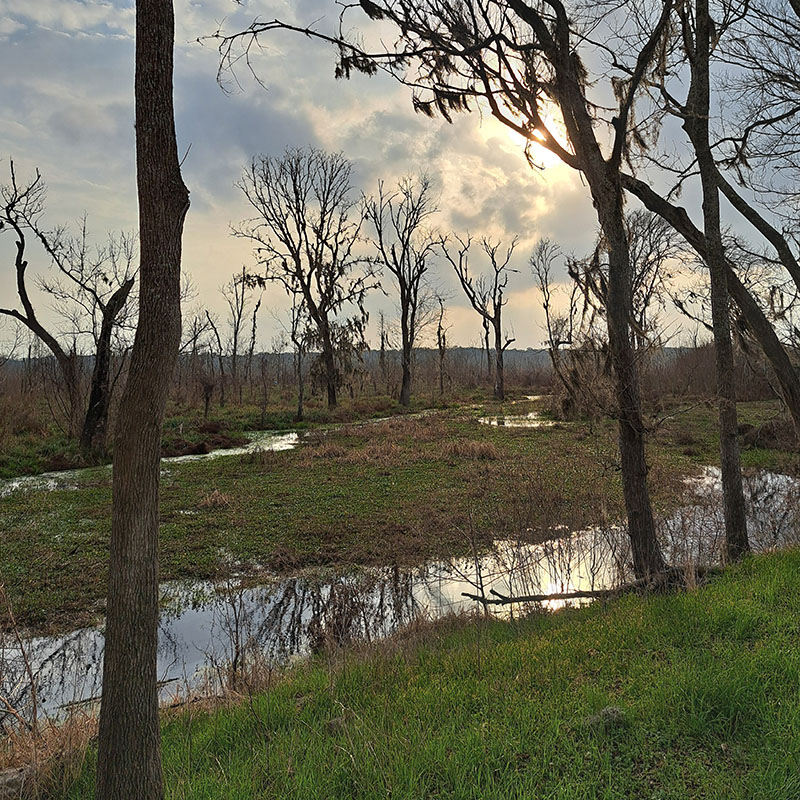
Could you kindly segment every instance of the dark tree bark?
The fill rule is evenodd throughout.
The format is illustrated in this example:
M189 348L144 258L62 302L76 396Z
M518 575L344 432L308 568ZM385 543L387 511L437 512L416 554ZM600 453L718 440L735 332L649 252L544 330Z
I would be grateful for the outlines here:
M730 308L721 227L719 193L716 167L709 137L711 29L708 0L695 0L693 43L691 26L686 11L681 12L687 58L690 66L691 80L684 116L684 127L692 143L697 160L703 195L702 206L706 247L706 263L710 272L712 324L715 351L718 403L720 449L725 525L725 555L727 560L736 561L749 551L745 505L739 451L734 362L730 325Z
M139 0L136 9L136 66L135 73L136 153L140 235L140 284L139 317L127 383L121 402L114 457L112 521L104 667L98 753L96 800L158 800L163 796L157 682L159 478L161 430L168 389L179 348L181 331L180 290L181 243L183 224L189 205L188 192L181 177L175 133L172 89L174 21L172 3L167 0Z
M88 406L81 433L80 442L81 451L86 455L103 456L106 450L106 438L111 397L111 350L113 329L118 315L124 306L134 284L132 277L117 290L103 307L101 326L96 345L95 357Z

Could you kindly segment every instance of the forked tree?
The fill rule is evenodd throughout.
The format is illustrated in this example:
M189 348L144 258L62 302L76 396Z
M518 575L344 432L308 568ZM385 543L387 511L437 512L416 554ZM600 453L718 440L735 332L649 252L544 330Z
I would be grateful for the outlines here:
M378 264L391 274L397 291L400 317L402 378L399 403L407 407L410 403L412 387L412 367L414 348L421 329L430 318L431 298L425 291L424 279L436 250L437 238L428 226L430 219L437 211L437 205L431 195L431 182L425 175L415 179L407 177L400 180L395 191L387 191L381 180L377 195L366 199L366 214L374 230L374 241Z
M70 236L66 228L46 229L42 221L46 188L39 172L26 183L19 183L13 161L10 165L10 182L0 188L0 233L11 233L14 239L14 267L18 307L0 308L0 314L14 319L31 331L51 353L56 362L66 396L67 434L79 439L82 454L89 459L105 455L109 412L113 388L112 363L115 336L129 316L129 301L135 281L136 238L124 234L110 235L104 245L91 247L85 216L78 236ZM47 326L40 319L29 285L30 239L36 242L54 269L54 277L38 276L38 286L53 302L57 313L65 323L63 332ZM92 371L88 403L82 386L81 357L77 344L80 339L91 343Z
M441 242L441 248L445 258L453 267L471 307L480 315L482 323L487 332L487 355L489 351L488 332L492 331L494 357L493 362L494 384L494 398L501 401L505 399L504 352L515 340L504 332L502 310L508 301L506 293L510 274L518 271L509 265L517 244L515 238L503 253L501 242L493 242L485 238L480 241L480 248L489 261L489 269L483 274L470 273L469 254L472 243L471 237L461 238L455 235L453 243Z
M136 9L135 80L136 173L139 208L140 268L139 314L126 387L122 396L114 452L111 534L96 790L96 800L160 800L163 796L157 666L159 601L158 582L159 494L161 431L167 396L181 340L181 257L183 222L189 207L189 195L181 175L176 139L173 100L174 17L172 3L167 0L138 0Z

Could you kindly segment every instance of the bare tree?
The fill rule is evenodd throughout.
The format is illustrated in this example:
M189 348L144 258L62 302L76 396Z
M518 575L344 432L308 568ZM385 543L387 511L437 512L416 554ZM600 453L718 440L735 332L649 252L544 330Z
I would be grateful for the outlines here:
M489 259L490 269L489 274L471 275L469 268L469 252L472 242L470 237L464 239L455 236L456 245L449 246L446 242L442 242L442 252L449 263L453 266L468 300L473 309L479 314L486 327L492 327L494 342L494 397L502 401L505 397L503 352L516 340L504 334L502 320L502 309L508 302L505 295L510 273L518 271L509 266L517 242L515 238L503 253L501 252L502 242L494 243L485 238L481 240L481 249Z
M237 396L240 403L242 399L242 390L240 370L240 353L245 323L249 313L249 308L252 301L252 281L248 280L246 268L242 267L241 271L235 274L229 282L220 289L228 307L227 319L229 332L228 345L232 390ZM254 349L255 343L255 314L253 317L251 343ZM221 350L222 342L217 330L214 326ZM224 353L220 351L220 357L224 358Z
M445 373L445 362L447 350L447 332L450 328L445 325L445 315L446 311L444 303L444 298L441 294L437 294L436 299L439 309L437 319L436 337L438 356L438 367L439 393L440 397L444 395Z
M235 234L254 242L256 259L265 271L252 279L262 285L268 281L279 281L290 294L294 285L300 287L309 316L316 327L324 370L328 405L335 408L340 378L336 360L337 318L348 305L356 308L356 317L342 324L365 319L364 298L371 287L372 266L356 252L365 212L353 196L350 162L341 154L329 154L313 148L287 150L281 158L262 156L253 159L238 185L258 215L235 229Z
M0 314L13 318L23 324L49 349L58 365L67 397L68 433L79 438L82 452L87 456L104 453L108 416L113 385L110 377L113 337L125 315L128 299L135 282L135 239L122 233L119 237L110 236L105 246L92 248L89 242L86 219L82 222L80 234L73 239L63 227L48 232L42 225L46 187L39 173L22 186L18 183L13 160L10 164L10 183L1 187L0 232L11 232L15 239L15 269L17 294L20 308L0 308ZM57 311L70 322L72 346L66 346L39 321L26 281L29 257L26 234L30 234L40 245L57 269L57 278L39 278L39 287L56 300ZM84 401L81 383L78 339L91 338L93 369L88 407Z
M181 174L176 141L172 90L173 70L174 18L172 3L161 0L139 0L136 6L135 97L136 154L140 244L140 271L139 314L127 383L121 400L120 415L125 423L117 426L114 459L109 577L97 768L96 800L160 800L163 796L157 673L159 597L158 590L159 483L162 422L169 388L181 340L181 251L183 224L190 202Z
M425 226L438 209L431 195L431 184L427 175L415 179L408 177L401 179L395 192L386 192L383 182L379 182L377 196L366 199L366 214L375 231L374 243L377 251L379 264L392 274L398 295L400 316L402 377L399 403L406 407L410 404L412 385L412 362L415 343L421 329L430 318L430 296L425 293L423 279L428 271L437 243L434 232Z

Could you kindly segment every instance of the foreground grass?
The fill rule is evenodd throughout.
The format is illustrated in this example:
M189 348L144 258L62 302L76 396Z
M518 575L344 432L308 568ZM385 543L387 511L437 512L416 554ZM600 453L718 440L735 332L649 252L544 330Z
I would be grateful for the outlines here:
M568 800L655 798L788 799L800 797L800 552L754 557L701 589L671 596L627 597L612 603L509 622L477 620L447 622L356 654L330 654L299 666L272 687L237 706L211 712L185 711L166 718L163 729L163 754L167 797L210 800L257 798L335 799L378 798L548 798ZM65 793L72 800L91 798L95 754L90 750L78 779Z

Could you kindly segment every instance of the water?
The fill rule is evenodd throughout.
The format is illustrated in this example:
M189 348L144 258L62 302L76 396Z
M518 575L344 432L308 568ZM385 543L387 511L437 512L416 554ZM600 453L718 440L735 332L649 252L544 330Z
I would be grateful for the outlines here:
M214 459L223 457L238 456L260 451L282 451L292 449L298 446L300 440L298 432L288 432L259 431L244 433L249 440L244 446L214 450L208 453L161 458L162 465ZM83 469L66 470L0 480L0 499L20 491L47 491L76 489L82 480L95 470L83 468ZM96 470L106 476L111 470L111 464Z
M482 424L494 426L507 427L539 428L551 427L556 424L554 421L542 418L540 412L533 411L523 415L500 415L480 417L478 421Z
M390 567L324 576L276 577L260 586L248 588L235 579L222 583L167 583L162 586L163 611L160 623L158 668L164 701L195 691L217 691L231 668L254 662L278 667L328 644L340 646L385 638L415 620L432 620L453 613L481 610L482 606L461 593L491 595L491 590L513 596L611 588L630 579L628 541L621 525L570 533L559 531L527 531L523 541L501 541L481 557L432 562L415 568ZM57 716L76 705L89 708L101 694L103 628L86 628L58 637L34 637L22 643L31 670L27 669L16 641L0 642L0 693L23 713L30 713L32 674L40 711ZM666 558L673 564L717 563L724 536L719 471L711 468L687 484L688 504L658 524ZM762 472L745 479L750 537L756 551L779 547L798 541L800 485L788 476ZM493 608L491 612L506 617L526 612L531 606L511 604ZM12 719L0 711L0 729ZM550 609L565 605L565 600L546 603Z

